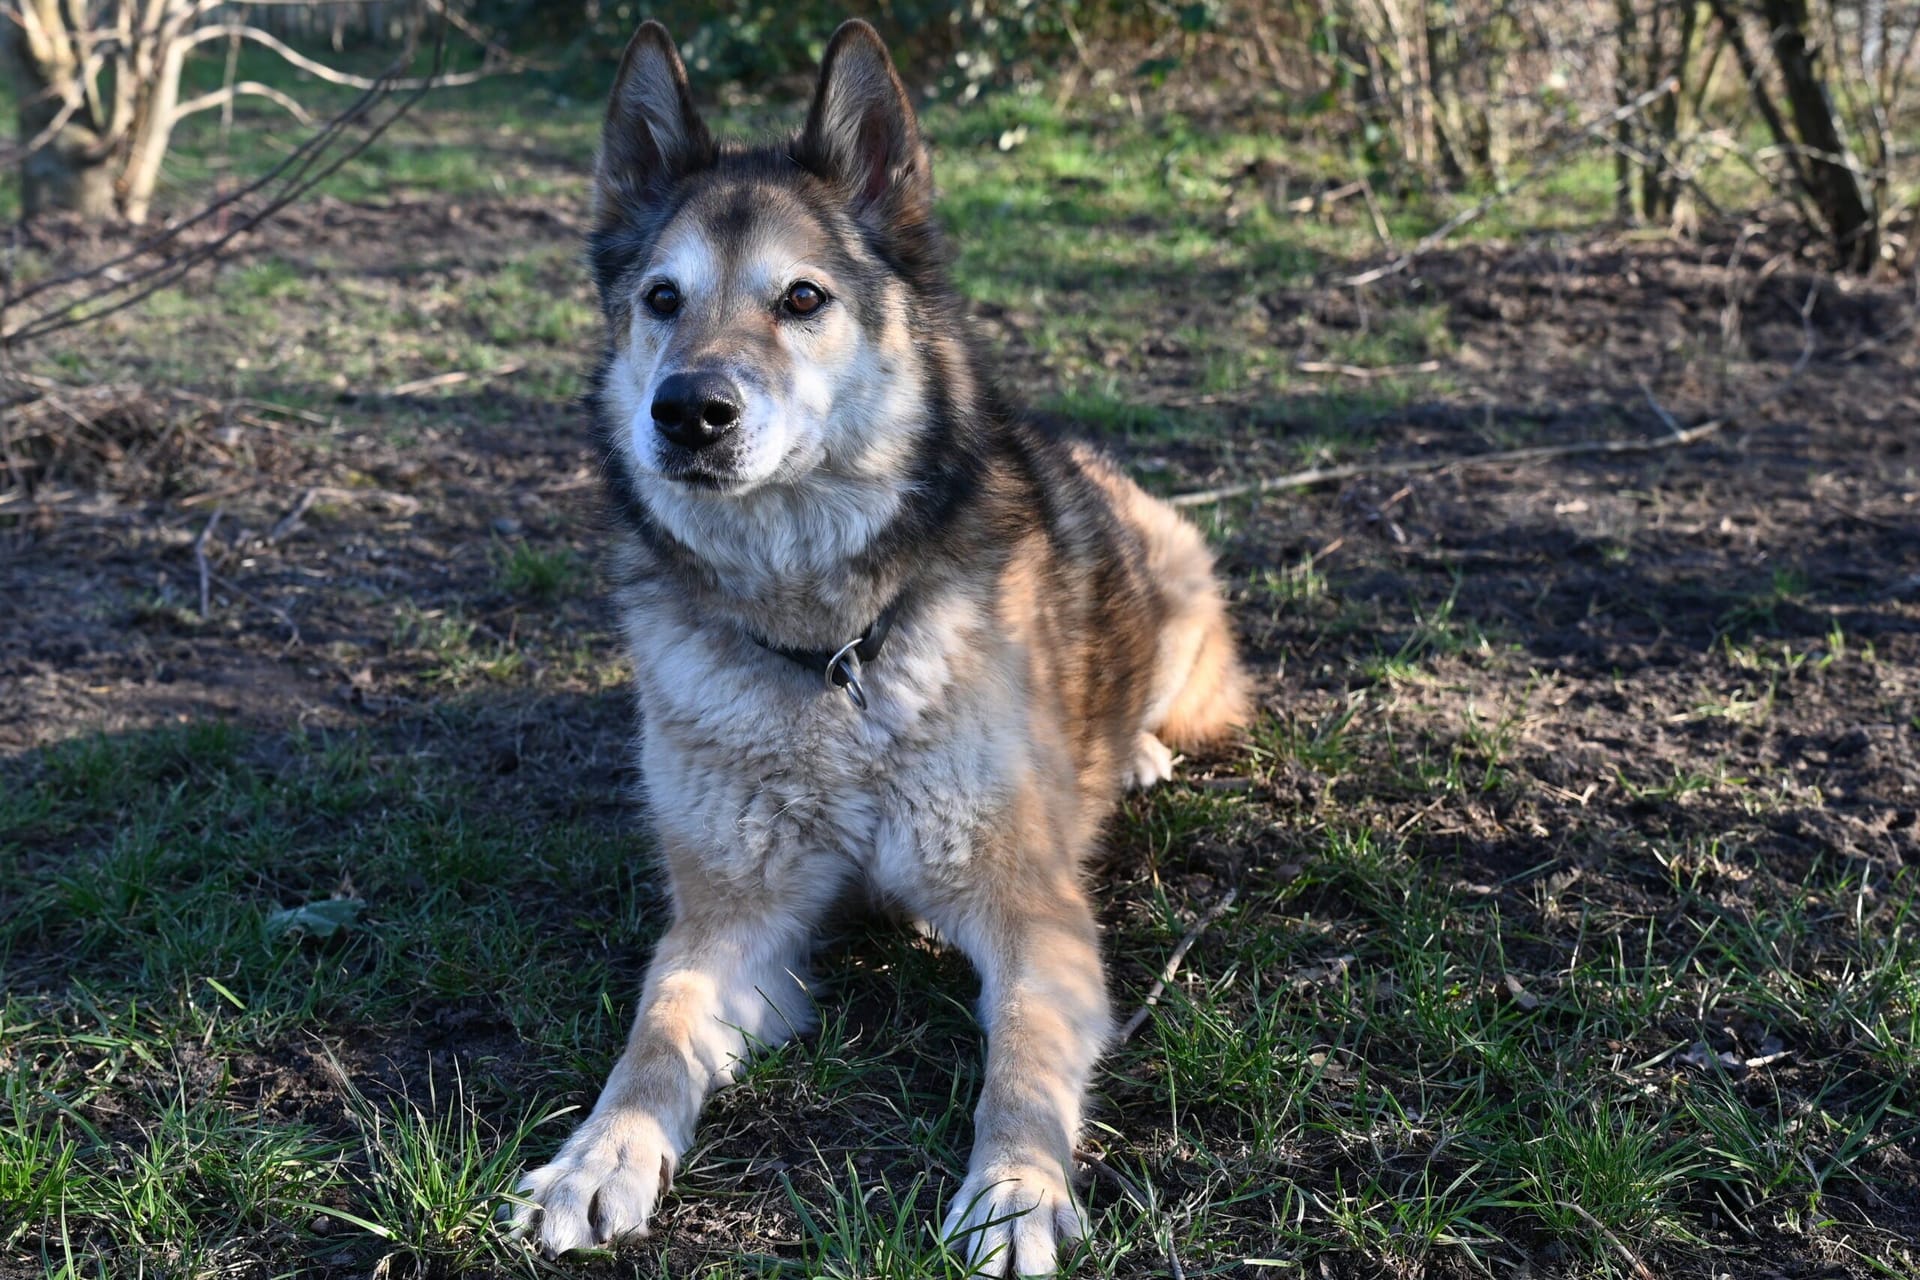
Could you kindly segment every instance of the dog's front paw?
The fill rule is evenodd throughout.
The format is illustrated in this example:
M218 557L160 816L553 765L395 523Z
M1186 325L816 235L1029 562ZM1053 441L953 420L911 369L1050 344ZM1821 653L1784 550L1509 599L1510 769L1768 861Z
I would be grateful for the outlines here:
M1087 1234L1084 1213L1066 1180L1066 1170L1036 1162L991 1161L971 1171L950 1206L943 1233L950 1247L963 1256L976 1273L991 1276L1055 1276L1060 1247Z
M530 1238L548 1257L556 1257L572 1249L609 1245L624 1236L643 1235L661 1194L670 1187L677 1156L660 1125L648 1115L614 1113L590 1118L564 1145L553 1162L525 1175L516 1190L520 1202L510 1205L510 1233Z

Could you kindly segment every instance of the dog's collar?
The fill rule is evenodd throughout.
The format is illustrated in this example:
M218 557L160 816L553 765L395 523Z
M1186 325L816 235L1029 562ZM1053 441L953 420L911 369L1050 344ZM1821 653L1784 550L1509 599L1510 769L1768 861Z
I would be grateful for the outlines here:
M861 635L834 650L789 648L773 644L749 632L749 636L757 645L811 672L821 673L828 688L842 688L862 712L869 706L859 676L862 665L877 659L904 600L902 595L887 605Z

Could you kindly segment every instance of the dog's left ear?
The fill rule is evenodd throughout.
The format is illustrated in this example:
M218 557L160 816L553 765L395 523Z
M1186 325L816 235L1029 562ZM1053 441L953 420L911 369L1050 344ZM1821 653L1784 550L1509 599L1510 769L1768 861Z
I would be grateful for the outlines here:
M876 215L884 220L918 222L930 215L932 199L931 165L908 97L879 33L865 21L850 20L838 27L825 52L809 115L799 140L796 158L804 167L842 188L857 215Z

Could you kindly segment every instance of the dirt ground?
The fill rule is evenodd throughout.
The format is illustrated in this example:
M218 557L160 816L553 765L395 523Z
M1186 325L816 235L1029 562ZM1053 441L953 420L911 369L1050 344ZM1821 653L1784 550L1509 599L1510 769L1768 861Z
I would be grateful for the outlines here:
M1178 346L1150 353L1141 397L1176 412L1203 399L1222 431L1109 435L1106 445L1158 492L1190 491L1324 461L1330 414L1344 443L1334 460L1442 460L1521 445L1649 436L1724 418L1721 428L1690 447L1353 479L1205 508L1277 740L1294 744L1250 776L1233 758L1188 763L1198 783L1251 792L1274 818L1196 837L1168 869L1195 885L1231 883L1245 865L1291 866L1327 815L1409 841L1416 858L1544 919L1575 898L1593 912L1643 913L1660 901L1657 858L1677 858L1735 914L1826 864L1856 862L1890 876L1920 861L1920 369L1905 287L1822 277L1753 243L1688 246L1608 237L1444 250L1365 290L1324 284L1260 292L1250 310L1272 344L1314 361L1330 341L1410 310L1441 317L1440 370L1387 380L1339 374L1203 393ZM266 730L353 728L436 751L501 782L501 802L586 816L622 830L627 711L608 614L590 575L607 538L583 416L563 395L524 394L511 376L404 395L359 391L222 401L210 430L188 441L149 410L120 440L0 507L0 753L21 764L55 741L218 717ZM503 200L387 209L328 203L300 211L247 252L377 274L458 239L474 263L576 239L577 211ZM1877 1154L1884 1195L1860 1195L1853 1211L1890 1234L1920 1234L1920 1149L1909 1136ZM1044 394L1049 360L1028 348L1020 316L987 308L981 322L1020 393ZM586 574L580 587L529 598L505 566L520 546ZM1434 792L1409 756L1511 783ZM1776 1275L1856 1274L1793 1246ZM477 688L490 693L452 733L435 707ZM1208 322L1205 280L1179 301L1189 322ZM1344 746L1337 731L1360 706L1370 736ZM1550 969L1545 953L1508 957L1516 973ZM1739 1047L1750 1028L1727 1026L1713 1048ZM1767 1085L1794 1088L1791 1061ZM1151 966L1122 959L1126 984Z
M1222 505L1223 563L1244 598L1243 633L1267 678L1268 702L1295 715L1351 691L1346 657L1378 646L1380 628L1327 626L1329 607L1262 609L1257 576L1311 560L1346 605L1376 609L1387 627L1445 603L1485 633L1488 677L1464 696L1498 705L1523 671L1541 708L1522 733L1521 754L1547 781L1609 772L1646 781L1691 769L1754 771L1827 798L1818 818L1782 814L1775 823L1782 853L1810 842L1876 856L1920 856L1914 660L1920 646L1920 390L1904 290L1780 270L1756 285L1761 252L1606 241L1569 247L1473 248L1430 255L1406 276L1358 291L1327 287L1261 296L1276 341L1310 352L1315 334L1366 327L1371 310L1441 302L1453 348L1448 390L1401 407L1356 410L1349 425L1376 459L1452 458L1513 445L1645 435L1725 417L1707 442L1671 451L1371 478ZM406 719L434 697L395 611L456 609L539 664L560 636L583 631L595 664L618 662L592 593L534 612L500 589L498 556L508 541L572 548L589 562L604 543L595 467L576 406L560 398L521 397L508 379L427 398L339 395L335 413L241 400L199 444L150 437L87 475L61 477L0 507L9 624L0 632L0 750L19 753L87 728L113 731L214 712L271 727ZM1299 467L1291 441L1315 411L1311 392L1263 397L1210 396L1252 424L1229 438L1107 439L1107 445L1157 489L1174 493ZM258 256L363 250L398 261L450 234L445 209L333 207L283 223L250 251ZM1874 651L1876 663L1793 673L1761 724L1699 713L1701 700L1738 682L1725 645L1819 652L1831 641ZM468 208L457 227L470 254L576 233L550 206ZM1019 382L1046 377L1013 323L987 319ZM1144 395L1182 403L1177 352ZM208 618L198 616L198 545L210 571Z

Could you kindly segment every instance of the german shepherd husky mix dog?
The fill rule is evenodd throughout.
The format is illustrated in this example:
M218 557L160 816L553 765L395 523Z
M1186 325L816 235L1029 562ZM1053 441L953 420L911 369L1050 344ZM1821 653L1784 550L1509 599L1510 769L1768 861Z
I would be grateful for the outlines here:
M597 168L590 255L607 329L591 400L620 529L617 598L638 688L640 787L669 877L673 918L651 961L633 1030L593 1110L550 1163L524 1177L515 1222L550 1255L643 1233L691 1140L704 1098L757 1046L780 1044L810 1027L809 939L834 904L857 888L924 921L978 967L988 1051L968 1176L950 1197L944 1237L989 1274L1054 1274L1058 1246L1084 1233L1070 1177L1084 1090L1111 1027L1095 917L1081 883L1081 868L1122 788L1167 778L1174 750L1221 738L1243 721L1248 691L1208 553L1198 533L1091 450L1055 442L1013 416L997 397L948 276L948 246L934 222L929 158L906 93L874 28L850 21L829 42L804 129L775 146L716 143L696 112L684 68L664 27L649 21L630 41L612 91Z

